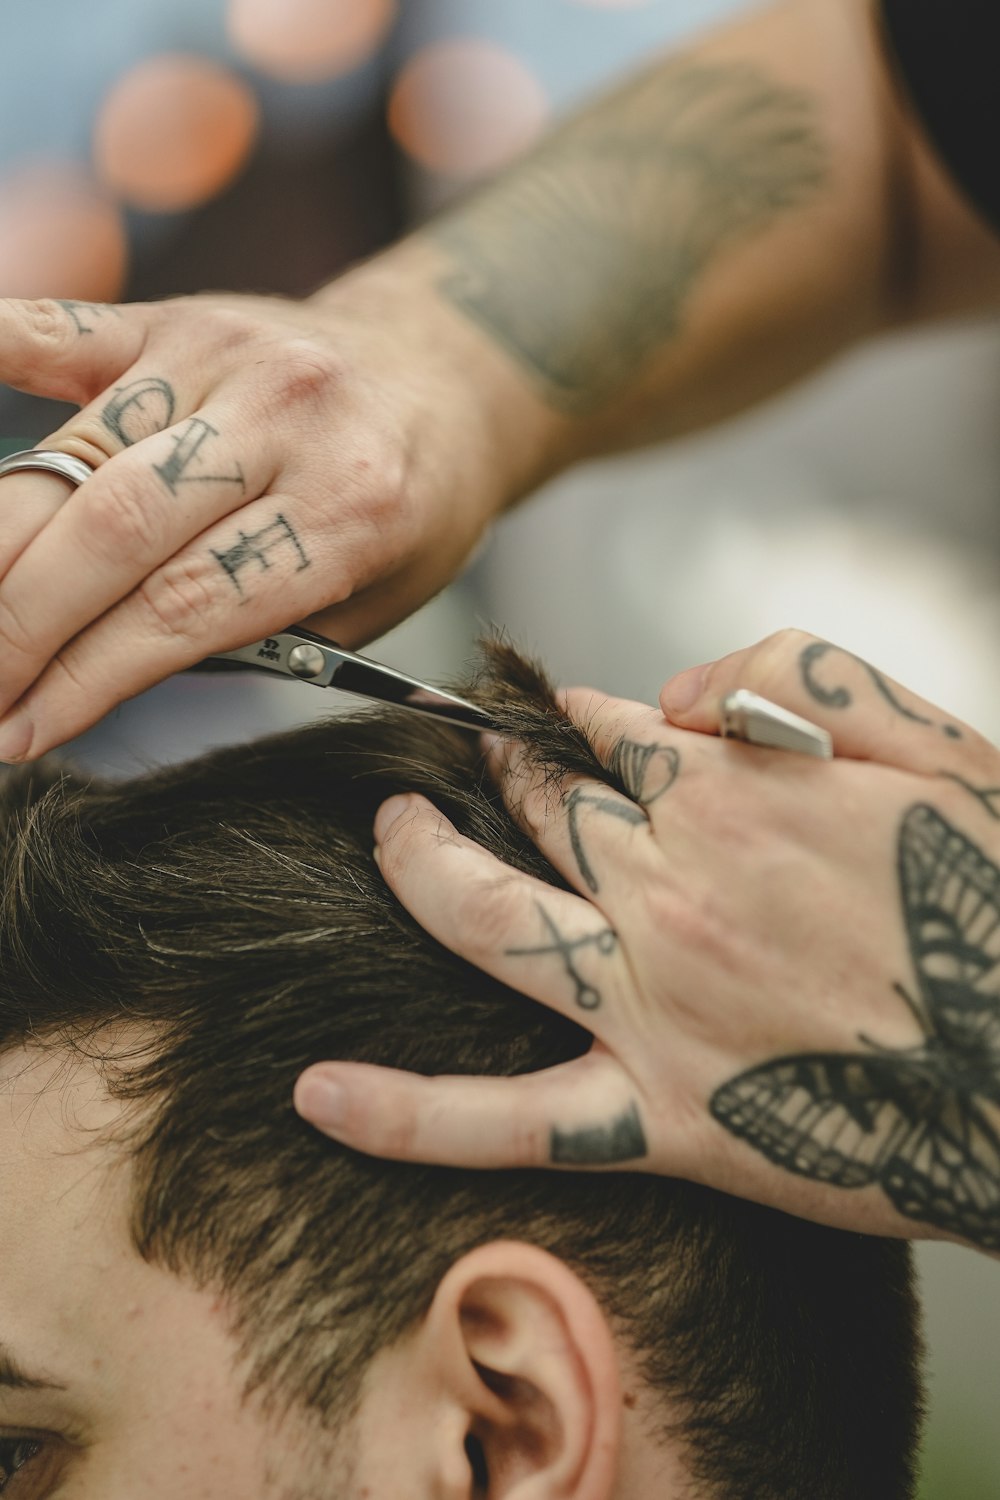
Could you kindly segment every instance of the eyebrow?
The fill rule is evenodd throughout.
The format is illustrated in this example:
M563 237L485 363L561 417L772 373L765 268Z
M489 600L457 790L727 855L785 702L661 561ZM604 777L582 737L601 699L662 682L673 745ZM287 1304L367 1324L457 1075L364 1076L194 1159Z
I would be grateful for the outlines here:
M34 1390L66 1390L65 1384L39 1376L30 1375L17 1361L10 1350L0 1342L0 1388L29 1391Z

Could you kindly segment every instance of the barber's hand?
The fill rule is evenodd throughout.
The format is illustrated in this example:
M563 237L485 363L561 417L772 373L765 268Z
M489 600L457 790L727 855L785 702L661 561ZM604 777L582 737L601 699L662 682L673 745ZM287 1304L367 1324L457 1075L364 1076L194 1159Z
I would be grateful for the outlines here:
M501 747L492 758L508 807L578 894L563 893L513 872L454 831L423 798L392 799L376 820L383 874L401 900L436 938L498 978L590 1028L596 1040L584 1059L515 1080L424 1078L358 1065L322 1064L304 1074L295 1091L300 1113L339 1139L368 1153L470 1166L536 1165L647 1170L686 1177L821 1221L875 1233L950 1236L992 1250L1000 1244L1000 755L978 736L828 643L788 633L710 669L684 718L699 731L717 728L719 695L738 685L751 686L830 729L840 758L830 762L745 746L671 726L655 709L575 690L566 707L628 796L595 781L548 786L516 744ZM668 706L680 699L677 682L664 693Z
M86 728L121 700L214 652L232 649L299 620L351 647L382 632L436 592L457 572L497 510L541 477L550 458L545 448L555 417L514 376L513 367L433 292L433 276L410 248L346 275L306 303L257 297L207 296L117 307L59 302L0 302L0 380L34 393L80 404L80 412L38 446L63 450L99 467L78 491L51 474L21 473L0 480L0 761L33 757Z

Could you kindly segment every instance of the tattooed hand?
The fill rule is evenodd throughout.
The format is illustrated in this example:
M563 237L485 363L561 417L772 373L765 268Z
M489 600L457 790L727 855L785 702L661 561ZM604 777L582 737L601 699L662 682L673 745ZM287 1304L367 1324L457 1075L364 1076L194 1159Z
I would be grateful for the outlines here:
M537 479L535 425L558 420L519 387L497 391L511 377L502 356L493 352L444 301L426 296L420 249L399 248L390 271L378 260L351 273L308 302L220 295L117 307L68 302L0 302L0 379L34 393L80 404L81 410L40 445L76 454L98 468L75 493L53 475L21 473L0 481L0 760L34 757L89 726L116 703L186 665L301 621L351 647L379 633L433 594L455 574L498 507ZM519 422L516 445L504 425Z
M787 634L700 674L684 720L700 732L674 727L656 710L578 690L565 703L615 784L582 780L555 788L518 745L496 745L489 755L507 806L572 888L556 890L511 871L457 833L420 797L393 799L375 825L383 874L404 904L442 942L503 981L587 1026L595 1042L584 1059L517 1080L423 1079L366 1067L324 1064L303 1076L296 1099L306 1118L359 1150L462 1165L626 1168L686 1177L823 1222L878 1234L954 1238L990 1251L1000 1250L1000 755L971 730L828 643ZM716 739L719 697L739 684L753 688L829 728L839 757L831 763ZM676 682L664 691L668 706L680 697Z

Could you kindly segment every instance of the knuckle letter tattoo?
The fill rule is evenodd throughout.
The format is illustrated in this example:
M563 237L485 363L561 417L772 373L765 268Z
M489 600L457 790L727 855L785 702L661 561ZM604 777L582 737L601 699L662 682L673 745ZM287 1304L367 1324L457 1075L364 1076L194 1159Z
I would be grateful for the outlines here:
M600 1125L565 1131L553 1126L550 1136L550 1160L555 1164L571 1164L585 1166L622 1163L645 1158L648 1154L648 1146L637 1107L634 1101L627 1110L608 1125Z
M169 427L172 423L176 406L176 396L171 383L159 377L144 377L115 388L114 394L101 413L104 426L125 448Z
M72 320L79 335L91 334L94 330L94 323L104 317L113 316L120 319L123 315L119 308L111 304L96 303L71 299L55 299Z
M239 594L245 599L245 591L239 575L246 568L254 564L259 572L269 571L272 566L271 554L280 550L296 559L295 572L301 571L310 565L310 561L293 527L283 514L279 513L267 525L252 533L238 531L239 541L224 551L212 549L212 554L225 572Z
M173 451L163 463L153 465L154 472L159 476L172 495L176 496L181 485L213 482L237 484L245 494L245 480L241 467L237 464L235 473L227 474L196 472L188 474L187 470L202 462L201 449L208 439L219 435L218 430L202 418L191 417L185 429L172 437Z
M813 700L827 708L845 709L853 706L854 696L845 686L827 687L817 680L815 666L831 651L852 661L862 668L879 694L897 714L915 724L937 728L948 738L957 740L963 738L961 728L947 721L936 724L934 720L904 704L896 694L882 673L865 660L826 641L814 641L800 654L799 665L803 684Z

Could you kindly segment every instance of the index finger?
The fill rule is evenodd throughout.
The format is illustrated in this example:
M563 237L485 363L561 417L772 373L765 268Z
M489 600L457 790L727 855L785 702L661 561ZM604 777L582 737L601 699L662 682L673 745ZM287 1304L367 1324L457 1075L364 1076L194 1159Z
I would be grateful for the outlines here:
M26 300L0 299L0 382L31 394L84 406L139 357L147 337L150 309L54 299Z

